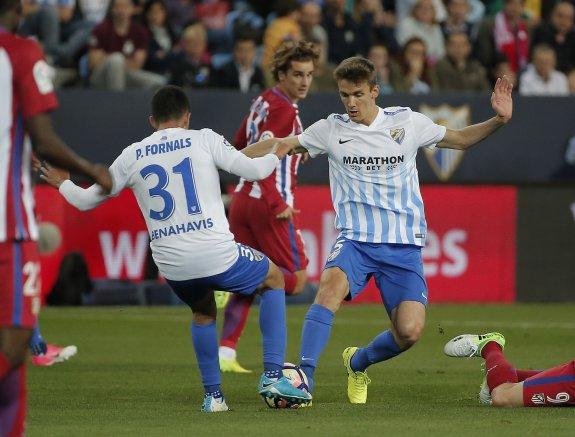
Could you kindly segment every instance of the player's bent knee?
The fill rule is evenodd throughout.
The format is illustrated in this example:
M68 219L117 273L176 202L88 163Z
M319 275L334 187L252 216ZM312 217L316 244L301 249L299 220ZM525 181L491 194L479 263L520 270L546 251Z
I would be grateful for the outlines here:
M274 264L271 261L267 276L263 284L264 288L271 289L284 289L285 285L284 278L282 271Z
M424 325L419 323L413 323L406 326L401 327L397 330L398 340L400 344L403 348L408 348L414 345L421 337Z
M305 287L308 278L307 273L305 270L301 270L303 271L298 271L294 273L297 279L297 281L292 294L293 295L301 294L303 291Z
M505 408L514 406L512 400L511 391L507 389L501 387L497 387L491 392L492 402L493 406L501 408Z

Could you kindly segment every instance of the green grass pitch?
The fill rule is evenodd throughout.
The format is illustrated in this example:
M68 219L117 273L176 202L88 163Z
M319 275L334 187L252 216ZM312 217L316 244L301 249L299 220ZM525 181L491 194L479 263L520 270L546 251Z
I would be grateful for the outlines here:
M389 325L384 308L377 305L351 305L343 307L336 316L331 338L316 373L316 389L313 408L297 410L270 410L256 393L261 357L256 307L252 312L239 349L240 363L256 371L249 375L223 375L223 387L231 412L209 415L199 413L203 393L189 335L190 312L185 308L103 308L45 309L40 317L44 337L57 344L77 344L80 353L69 362L48 368L29 367L29 399L28 436L265 436L450 435L558 436L575 434L575 408L550 408L501 410L477 404L477 391L482 378L479 359L458 359L445 357L442 352L443 344L457 333L499 330L508 338L507 356L519 368L546 368L574 359L575 305L515 305L479 306L461 305L433 305L429 308L426 330L419 343L398 358L370 367L371 382L367 405L349 405L346 396L346 374L341 362L341 352L347 345L363 345ZM288 361L297 361L301 325L307 306L289 306L288 311Z

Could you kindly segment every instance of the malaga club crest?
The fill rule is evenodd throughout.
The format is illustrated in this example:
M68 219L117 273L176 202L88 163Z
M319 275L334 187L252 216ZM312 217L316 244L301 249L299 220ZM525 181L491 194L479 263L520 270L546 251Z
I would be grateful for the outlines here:
M399 145L402 143L405 137L405 131L404 127L399 129L391 129L390 131L390 135L393 140Z
M423 104L419 106L419 111L430 118L436 123L452 129L460 129L468 126L471 122L471 111L469 106L465 105L458 107L454 107L447 104L443 104L439 106L432 106ZM424 149L425 155L431 167L438 178L442 181L447 181L461 162L463 158L464 152L456 150L448 149L435 148L433 149Z

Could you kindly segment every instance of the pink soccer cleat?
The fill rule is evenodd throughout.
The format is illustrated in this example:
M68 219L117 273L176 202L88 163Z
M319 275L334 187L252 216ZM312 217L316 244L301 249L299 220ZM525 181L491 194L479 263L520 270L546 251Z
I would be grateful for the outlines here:
M52 344L48 344L46 353L42 355L37 355L32 357L32 364L38 366L50 366L54 364L59 363L66 361L72 357L77 354L77 348L75 345L71 345L64 347L60 347Z

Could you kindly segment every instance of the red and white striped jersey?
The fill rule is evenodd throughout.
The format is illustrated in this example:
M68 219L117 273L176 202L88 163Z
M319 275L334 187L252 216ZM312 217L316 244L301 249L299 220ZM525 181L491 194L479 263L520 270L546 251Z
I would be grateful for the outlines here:
M24 120L28 118L53 109L58 105L53 89L50 68L44 60L41 49L35 41L16 36L0 28L0 242L19 240L35 240L39 237L35 220L30 167L32 150L29 138L25 131Z
M264 92L252 103L249 113L244 120L235 137L234 143L237 148L241 149L260 140L275 137L281 138L293 135L299 135L302 131L302 125L298 113L298 106L282 93L277 86ZM297 183L297 172L302 155L287 156L280 161L275 171L266 179L254 183L241 178L235 192L240 192L255 198L261 198L269 205L272 212L275 216L294 204L294 193Z

